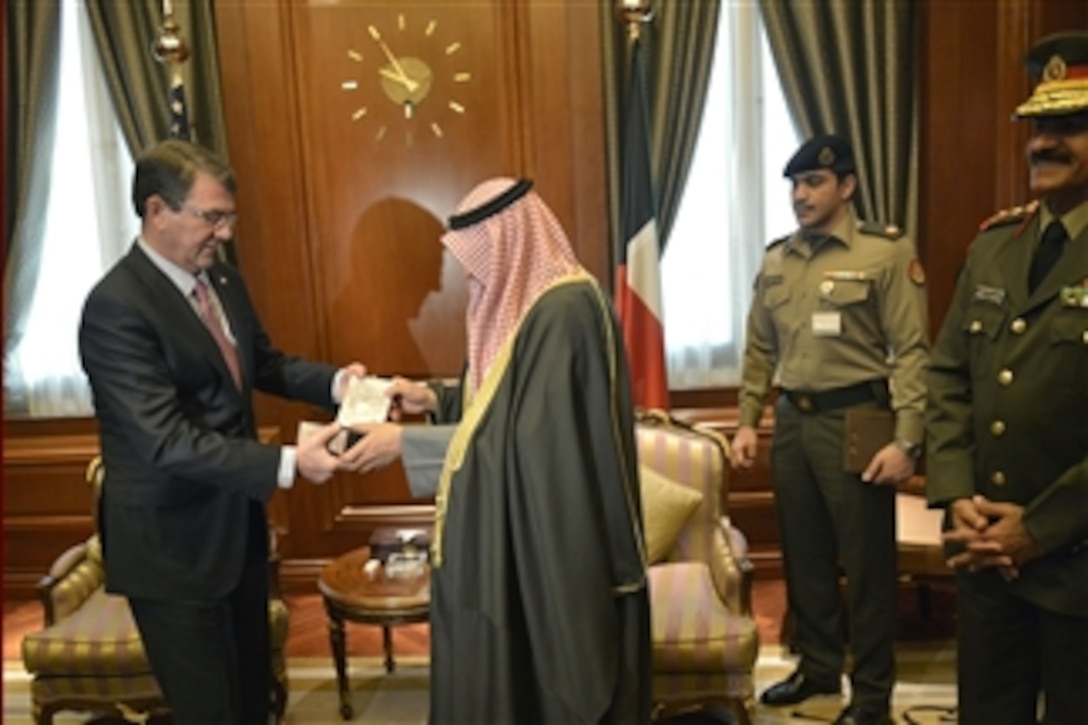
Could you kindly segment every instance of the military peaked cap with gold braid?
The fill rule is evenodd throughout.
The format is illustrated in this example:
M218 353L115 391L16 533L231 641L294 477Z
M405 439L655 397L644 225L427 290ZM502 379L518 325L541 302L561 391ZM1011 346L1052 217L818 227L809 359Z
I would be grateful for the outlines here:
M1037 85L1029 99L1016 108L1015 116L1020 118L1029 117L1067 115L1088 111L1088 31L1066 31L1045 37L1029 50L1025 57L1024 62Z

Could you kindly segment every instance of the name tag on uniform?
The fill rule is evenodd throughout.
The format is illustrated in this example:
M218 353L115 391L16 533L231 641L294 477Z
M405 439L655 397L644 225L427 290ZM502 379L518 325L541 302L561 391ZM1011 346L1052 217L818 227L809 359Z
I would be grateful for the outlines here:
M841 314L838 312L829 312L823 311L813 313L812 318L812 332L814 336L822 337L825 336L837 336L841 334L841 325L842 327Z
M1006 295L1005 289L980 284L976 286L973 295L973 300L993 305L1002 306Z

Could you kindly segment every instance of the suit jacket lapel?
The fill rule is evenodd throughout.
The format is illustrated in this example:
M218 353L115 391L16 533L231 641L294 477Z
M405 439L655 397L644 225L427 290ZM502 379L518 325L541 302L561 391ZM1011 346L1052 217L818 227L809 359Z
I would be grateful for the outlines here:
M1010 233L1002 242L1002 247L995 259L996 270L1001 276L1009 307L1017 314L1022 314L1025 305L1028 301L1028 271L1030 267L1032 255L1031 234L1038 234L1038 218L1036 217L1024 229Z
M134 244L125 259L128 266L137 280L148 288L149 298L162 305L162 310L179 337L200 349L202 354L214 362L221 373L230 383L229 388L234 389L230 371L217 344L192 304L177 287L148 257L138 244ZM234 319L230 315L227 303L222 303L237 337ZM223 301L222 288L216 285L216 291ZM246 365L243 361L242 368L244 382Z

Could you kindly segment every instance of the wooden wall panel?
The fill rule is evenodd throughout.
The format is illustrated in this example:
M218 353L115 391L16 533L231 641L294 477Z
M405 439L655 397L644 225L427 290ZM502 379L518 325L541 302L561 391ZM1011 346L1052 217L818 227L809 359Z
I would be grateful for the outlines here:
M337 360L363 359L376 374L457 375L463 359L465 291L462 274L438 244L447 218L463 195L485 177L517 174L517 125L509 123L505 111L513 80L506 71L513 64L493 62L502 55L503 20L499 4L480 3L467 6L401 3L380 14L371 6L311 4L296 5L293 12L300 93L300 126L310 177L307 187L312 263L320 307L326 311L330 355ZM375 29L397 56L424 60L431 66L432 88L410 117L383 93L378 72L389 64L368 30ZM455 74L470 73L468 80L456 83ZM449 109L451 102L465 108L462 114Z
M538 190L563 222L580 262L606 286L611 278L612 255L608 242L608 228L601 36L598 5L591 2L550 2L537 0L522 6L522 25L531 31L517 35L522 81L519 85L520 117L526 132L526 171L539 181Z
M83 476L87 465L97 452L98 440L94 427L86 424L60 425L30 423L21 427L25 435L17 437L11 436L11 424L5 430L3 488L4 576L5 595L29 596L38 580L45 575L52 560L70 546L87 538L94 530L91 494Z
M217 5L231 157L241 183L239 206L264 210L274 206L274 215L239 227L238 257L270 333L281 346L342 364L357 358L376 374L418 377L457 375L464 359L464 274L438 244L447 217L472 186L493 175L531 176L568 231L587 267L606 279L609 265L604 204L603 131L596 8L588 3L476 2L430 0L333 2L302 0L245 0ZM318 489L301 482L290 492L278 494L271 507L288 556L306 562L364 542L370 530L392 516L407 520L430 514L410 497L400 469L365 476L341 475ZM408 115L387 96L389 61L375 35L417 76L419 60L431 70L429 92ZM261 410L290 440L300 418L327 420L330 414L265 400ZM569 82L584 75L586 84Z
M997 21L996 12L979 12L979 3L945 3L934 0L921 4L922 20L920 167L922 183L919 208L919 248L927 268L931 332L934 339L950 302L955 278L979 222L994 211L996 126L998 115L995 72Z

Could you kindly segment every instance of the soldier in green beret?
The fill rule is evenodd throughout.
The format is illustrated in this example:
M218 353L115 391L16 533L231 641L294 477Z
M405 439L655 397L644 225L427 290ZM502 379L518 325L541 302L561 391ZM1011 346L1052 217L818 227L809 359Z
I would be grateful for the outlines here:
M888 723L895 672L893 645L895 624L896 566L895 485L912 476L923 435L924 375L928 352L924 274L913 243L892 226L858 223L849 206L857 185L852 149L843 138L829 134L808 140L787 164L784 174L793 181L793 205L800 229L768 246L757 280L749 314L740 393L740 425L732 446L737 467L751 467L757 452L756 429L772 387L778 386L771 462L794 640L801 658L793 675L762 693L761 702L771 706L792 705L815 695L838 694L847 651L840 635L840 563L846 575L850 633L852 701L835 722L844 725ZM873 433L872 425L856 431L847 422L863 416L886 424L854 466L846 461L851 435Z
M1024 61L1037 84L1031 97L1016 109L1016 117L1032 120L1032 134L1027 146L1031 188L1038 201L998 213L985 222L973 242L932 355L927 410L927 490L931 505L946 508L945 538L950 565L957 569L959 620L959 722L964 725L1003 723L1088 723L1088 31L1050 35L1030 49Z

